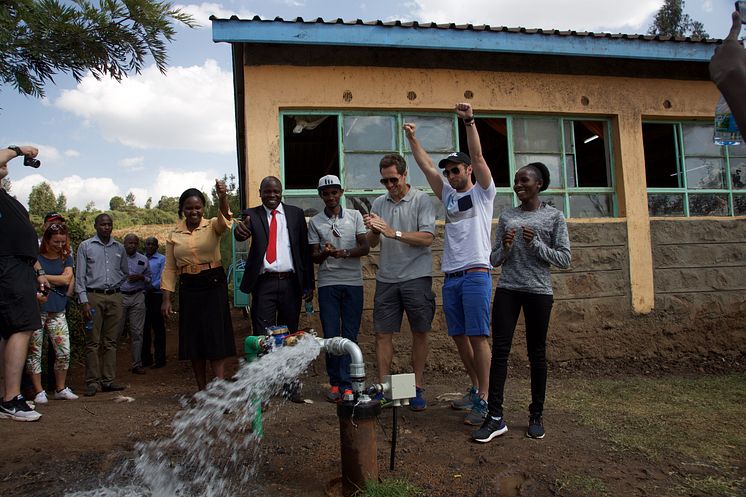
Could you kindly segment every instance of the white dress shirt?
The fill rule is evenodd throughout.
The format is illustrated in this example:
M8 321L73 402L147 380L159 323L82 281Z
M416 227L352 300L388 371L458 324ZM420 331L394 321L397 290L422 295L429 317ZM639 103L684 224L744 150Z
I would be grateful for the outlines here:
M282 202L276 208L277 238L277 244L276 248L277 258L271 265L266 258L266 252L263 261L263 266L262 273L267 272L290 272L294 271L288 228L287 227L287 220ZM271 210L263 206L267 215L268 228L271 226L272 217ZM269 242L269 229L268 231L268 244Z

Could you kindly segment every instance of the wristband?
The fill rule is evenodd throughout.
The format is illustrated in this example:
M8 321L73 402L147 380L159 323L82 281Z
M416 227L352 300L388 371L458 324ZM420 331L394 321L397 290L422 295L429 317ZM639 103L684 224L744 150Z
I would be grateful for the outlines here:
M16 157L22 156L24 155L20 147L19 147L15 145L11 145L7 147L7 148L14 151L16 153Z
M470 126L474 125L475 121L474 117L472 116L468 118L464 118L463 121L464 125Z

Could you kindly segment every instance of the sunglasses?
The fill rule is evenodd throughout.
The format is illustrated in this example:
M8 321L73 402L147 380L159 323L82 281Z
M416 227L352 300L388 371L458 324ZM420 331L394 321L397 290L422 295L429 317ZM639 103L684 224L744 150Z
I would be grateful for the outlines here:
M47 229L53 231L53 232L57 232L65 230L65 226L60 224L54 223L55 224L51 224Z
M393 185L397 185L399 182L399 178L395 177L391 177L393 178L382 178L380 179L380 183L385 186L389 184L390 183Z
M459 167L454 167L452 168L445 168L443 172L443 175L447 177L450 175L457 175L461 172Z
M334 237L341 238L341 233L339 230L339 229L336 224L336 220L331 223L331 231Z

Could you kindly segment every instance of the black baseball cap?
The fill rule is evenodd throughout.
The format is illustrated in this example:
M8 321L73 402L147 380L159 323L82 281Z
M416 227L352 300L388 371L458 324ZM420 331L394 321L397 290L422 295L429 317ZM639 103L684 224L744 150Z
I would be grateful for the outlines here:
M443 159L438 164L441 169L445 169L448 165L449 162L455 163L459 163L467 165L471 165L471 159L466 153L462 152L453 152Z
M44 216L44 221L45 223L53 221L58 221L65 222L65 218L60 214L56 212L49 212Z

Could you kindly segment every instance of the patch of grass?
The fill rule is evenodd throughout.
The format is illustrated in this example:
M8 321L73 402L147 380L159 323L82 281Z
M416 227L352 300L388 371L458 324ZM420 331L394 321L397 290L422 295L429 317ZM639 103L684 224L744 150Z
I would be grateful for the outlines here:
M746 479L734 480L729 480L719 477L708 476L703 478L699 477L690 476L685 479L683 486L678 489L682 494L689 495L693 494L717 497L735 497L742 496L745 489Z
M619 449L638 451L657 461L684 459L709 464L727 472L734 471L734 462L740 460L746 451L746 433L744 429L743 400L746 396L746 373L726 376L710 376L695 378L644 378L575 380L563 386L561 391L555 391L553 401L560 406L575 412L581 422L595 429Z
M370 481L366 485L366 489L356 494L356 497L412 497L424 495L421 489L403 479L388 479L381 482Z
M604 497L609 495L604 483L600 479L587 475L569 474L565 474L556 479L555 483L558 491L560 494L564 491L584 496Z

